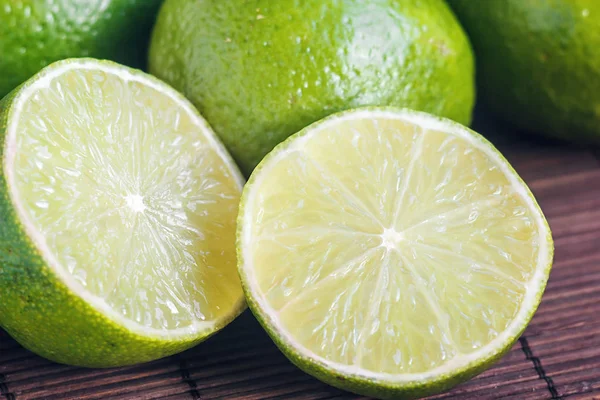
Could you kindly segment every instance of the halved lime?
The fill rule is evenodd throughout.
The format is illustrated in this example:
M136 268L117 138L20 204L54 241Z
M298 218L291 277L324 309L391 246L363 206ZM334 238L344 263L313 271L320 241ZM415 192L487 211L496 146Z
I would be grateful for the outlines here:
M0 181L0 324L26 347L48 358L65 363L89 366L113 366L140 362L168 355L194 345L227 324L244 309L243 293L236 270L235 223L243 178L220 142L190 103L173 89L147 74L110 62L87 59L73 59L52 64L2 101L0 108L0 141L3 154Z
M258 166L244 190L238 222L238 266L250 307L283 352L303 370L335 386L376 397L416 397L441 391L482 371L507 351L525 329L540 301L551 268L553 245L549 227L531 192L499 152L481 136L456 123L421 113L395 109L365 108L334 115L307 128L282 143Z

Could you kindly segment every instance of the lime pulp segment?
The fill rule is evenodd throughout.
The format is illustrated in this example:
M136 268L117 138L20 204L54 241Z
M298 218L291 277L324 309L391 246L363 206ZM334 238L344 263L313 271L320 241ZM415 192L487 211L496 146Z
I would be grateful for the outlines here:
M547 279L552 257L552 244L547 223L527 187L494 148L483 139L460 125L419 113L381 109L364 109L335 115L302 131L274 150L255 171L244 192L239 220L238 249L240 256L240 272L251 306L283 349L316 367L387 382L407 382L438 378L467 368L471 363L481 363L509 347L525 327L536 308Z
M207 330L241 308L244 299L235 266L235 219L243 181L238 171L210 129L185 100L158 82L114 64L79 60L61 63L19 95L7 136L6 171L12 198L29 236L55 271L71 289L105 314L134 330L145 332L193 332Z

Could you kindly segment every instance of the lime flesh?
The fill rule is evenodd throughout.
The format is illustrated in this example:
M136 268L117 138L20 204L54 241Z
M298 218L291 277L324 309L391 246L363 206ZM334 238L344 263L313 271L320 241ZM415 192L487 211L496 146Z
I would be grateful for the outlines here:
M212 333L235 317L243 307L243 295L236 269L235 242L235 219L243 181L239 172L210 129L189 103L170 88L145 74L111 63L92 60L73 60L54 64L22 89L10 102L5 133L4 172L12 209L22 228L22 240L32 244L58 285L66 285L71 294L87 303L96 312L86 318L96 321L100 313L108 335L114 323L134 335L165 342L138 354L124 354L107 363L116 365L154 358L168 347L187 347ZM102 365L103 361L92 355L71 354L74 349L50 357L63 362L87 365ZM53 302L47 316L51 323L66 324L64 313L74 312L74 304ZM0 320L18 338L28 328L5 313ZM56 345L34 337L30 346L39 352L57 353ZM40 290L33 279L17 283L13 290Z
M553 247L548 226L530 191L494 147L478 135L457 124L421 113L375 108L341 113L307 128L277 147L257 168L244 191L238 225L239 268L250 306L285 354L306 371L334 385L357 392L381 397L418 396L439 391L475 374L510 348L535 312L546 283L551 264Z

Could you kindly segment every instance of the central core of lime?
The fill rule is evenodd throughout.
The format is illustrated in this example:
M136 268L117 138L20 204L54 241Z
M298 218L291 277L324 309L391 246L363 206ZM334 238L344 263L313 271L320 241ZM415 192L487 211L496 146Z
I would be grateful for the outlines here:
M404 234L393 229L386 228L381 236L382 238L382 242L381 246L386 248L387 250L391 250L397 248L398 244L405 239Z
M137 213L142 213L146 210L146 206L144 203L144 197L139 195L127 195L126 197L125 195L125 200L128 207L133 211Z

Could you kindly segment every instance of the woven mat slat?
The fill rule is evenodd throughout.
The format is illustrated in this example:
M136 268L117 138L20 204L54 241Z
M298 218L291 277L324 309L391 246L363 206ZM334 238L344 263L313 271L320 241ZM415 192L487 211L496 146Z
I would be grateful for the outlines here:
M582 310L578 309L574 309L572 314L565 315L558 318L551 313L547 313L532 321L525 333L526 337L531 337L545 331L554 330L560 330L563 332L567 333L574 329L578 329L583 322L597 320L599 311L595 309L586 309Z
M553 231L555 239L559 239L563 237L572 236L580 234L592 233L599 236L600 230L600 209L594 209L575 213L565 214L563 216L551 218L551 227Z
M556 217L573 215L574 211L573 201L577 203L577 207L575 209L580 211L585 210L597 210L600 206L600 197L599 199L600 190L596 190L580 188L580 190L585 190L585 192L581 192L572 197L563 194L564 200L556 198L552 195L544 198L540 203L547 217L551 220ZM600 184L600 179L591 183L591 185ZM569 191L574 189L565 188L564 191ZM534 191L535 193L539 191Z
M591 323L583 323L573 326L566 326L562 329L550 330L534 335L528 335L528 341L531 346L535 347L540 356L544 357L556 354L566 357L566 355L561 353L584 346L587 346L592 343L596 343L600 347L600 321L596 321Z
M69 392L67 398L80 399L99 398L103 398L107 399L117 395L129 394L131 396L140 391L147 391L151 389L159 389L171 385L181 385L181 376L178 370L170 373L159 374L147 377L132 376L124 377L121 379L105 379L89 381L82 381L74 383L43 386L37 389L27 390L20 393L18 398L26 400L43 399L53 396L64 396L65 392Z
M592 266L600 264L600 257L596 256L591 259L584 257L573 260L573 263L561 263L561 268L556 268L553 272L552 279L548 283L547 288L548 292L554 293L556 291L569 290L586 285L600 286L600 270ZM563 267L564 264L570 264L569 268Z
M562 375L568 374L575 377L579 376L581 380L585 380L585 374L592 374L596 380L600 382L600 374L597 373L600 371L600 353L597 349L591 350L585 350L573 351L568 356L570 357L559 357L562 355L549 356L543 358L543 367L547 374L551 376L556 380Z
M177 399L184 400L190 400L193 398L190 394L189 387L188 387L179 383L176 384L163 386L155 388L151 388L146 390L138 390L133 395L130 393L126 393L119 395L110 395L110 400L131 400L133 397L136 400L153 400L158 399L165 400L169 399L173 400ZM107 397L91 397L86 400L107 400Z
M201 399L213 400L220 399L237 399L258 400L282 397L288 398L293 397L304 397L308 395L313 396L318 392L317 397L324 398L331 397L342 392L334 388L328 388L321 383L307 376L299 376L296 374L294 379L288 379L283 382L278 380L272 381L262 381L262 383L254 383L238 388L230 386L223 386L202 391Z
M549 291L551 287L560 286L561 282L571 279L575 279L579 277L583 274L592 273L596 273L595 265L600 265L600 255L598 251L587 251L584 249L577 254L567 259L556 260L548 285Z
M548 394L545 382L541 381L536 374L532 379L522 382L510 384L505 384L499 383L495 386L480 388L475 385L471 386L459 387L446 394L430 397L430 400L479 399L502 399L506 396L511 395L529 393L533 391L538 393L537 399L548 399Z
M582 388L577 388L574 390L569 391L575 393L568 396L568 400L600 400L600 395L588 392L582 393L581 392L585 390L587 390L587 386ZM593 387L589 389L591 390L589 391L596 391L600 390L600 388L598 387Z
M226 386L230 384L243 384L249 381L260 379L267 379L273 382L278 382L286 379L294 379L302 374L292 365L288 362L284 362L268 360L263 359L253 363L236 368L220 369L216 371L210 370L191 370L190 377L196 381L199 388L204 389Z
M572 176L559 176L527 181L532 191L536 196L544 212L551 224L555 223L554 218L557 218L557 223L560 222L560 218L586 211L596 212L600 204L600 169L597 171L586 171L577 175L575 180Z
M39 389L39 379L43 379L45 388L68 387L73 390L87 388L92 388L135 379L143 379L151 377L158 377L169 374L173 374L180 377L178 366L172 362L172 360L167 359L161 363L127 368L113 369L76 369L36 375L37 370L25 375L21 373L16 380L14 375L7 375L13 384L17 384L22 392L34 392ZM45 368L44 372L49 371Z
M302 400L348 400L350 397L346 395L332 395L328 390L324 390L306 389L308 390L299 391L291 393L286 393L279 395L264 397L260 397L261 395L264 396L264 393L258 393L240 396L239 399L246 400L285 400L292 396L296 398L302 398ZM361 399L358 397L353 396L351 399L354 400Z
M541 365L547 376L551 377L559 395L566 396L574 393L589 392L600 385L600 327L597 323L590 326L584 324L564 331L562 335L555 334L552 341L548 341L544 338L530 337L530 345L532 350L539 357ZM600 311L600 307L593 307L596 314Z
M553 380L560 392L561 396L570 399L570 395L578 393L588 393L595 392L594 395L596 398L600 398L598 391L600 388L600 368L591 368L584 371L577 371L569 372L555 371L553 374Z
M153 399L170 400L194 400L198 399L188 393L186 394L173 394L169 396L163 397L147 398L145 399L150 399L155 400ZM120 400L129 400L132 398L130 397L125 397L123 398L118 399Z
M550 154L537 153L534 149L529 149L518 154L513 154L514 150L508 147L505 152L507 158L526 182L530 185L536 181L543 181L537 184L546 187L548 182L558 177L567 177L593 171L597 166L597 159L590 153L583 153L579 150L568 150L562 154L557 154L554 148ZM536 156L531 156L533 152Z
M522 393L515 394L503 396L501 399L504 400L532 400L547 399L551 399L548 396L548 392L546 386L541 388L535 388L530 391ZM494 398L492 397L488 397L489 399ZM485 397L481 398L485 400Z
M17 372L25 369L34 368L41 366L45 366L49 364L48 361L39 358L21 347L15 347L1 353L0 354L0 373L9 374L12 372Z
M571 309L578 306L594 305L600 296L600 294L596 286L593 285L595 281L589 281L585 284L575 288L571 286L564 287L559 290L548 290L547 295L546 302L543 307L539 306L542 314L546 312L555 312L560 310Z
M539 179L530 180L529 185L532 190L540 194L540 196L547 196L551 194L556 194L559 190L568 188L575 189L590 182L594 182L600 179L600 169L593 169L591 170L583 170L576 173L563 175L549 174L549 176ZM561 200L565 199L565 193L562 193Z

